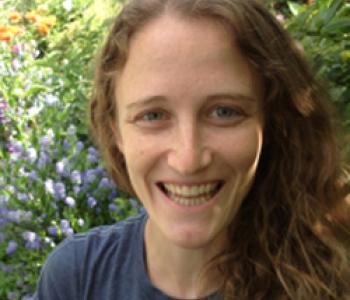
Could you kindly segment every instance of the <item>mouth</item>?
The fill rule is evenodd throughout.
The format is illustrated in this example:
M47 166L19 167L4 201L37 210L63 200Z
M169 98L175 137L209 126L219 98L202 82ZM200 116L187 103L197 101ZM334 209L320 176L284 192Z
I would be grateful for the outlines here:
M188 207L201 205L211 200L217 195L224 185L224 181L219 180L214 182L192 185L188 185L158 182L157 185L161 192L166 195L168 199L182 206L186 206Z

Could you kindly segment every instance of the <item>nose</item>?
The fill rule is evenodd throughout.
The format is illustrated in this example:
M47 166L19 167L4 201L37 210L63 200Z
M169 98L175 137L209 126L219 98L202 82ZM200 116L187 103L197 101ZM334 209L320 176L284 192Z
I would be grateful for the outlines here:
M206 168L212 162L213 156L212 152L208 146L208 141L204 134L198 129L196 125L192 125L188 126L179 126L177 130L177 134L173 136L171 144L171 148L169 152L167 157L168 165L172 168L178 173L182 175L188 175L196 173Z

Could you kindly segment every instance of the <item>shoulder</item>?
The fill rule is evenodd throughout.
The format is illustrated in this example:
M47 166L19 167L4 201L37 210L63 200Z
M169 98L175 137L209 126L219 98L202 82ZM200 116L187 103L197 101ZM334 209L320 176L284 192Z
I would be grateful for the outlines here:
M146 218L146 213L141 213L131 217L119 222L112 225L106 225L95 227L86 232L73 235L64 242L69 243L76 245L74 247L89 246L93 246L94 249L102 247L106 245L113 244L118 244L119 241L123 241L130 238L130 234L138 232L141 228L143 223Z
M144 212L112 225L106 225L93 228L86 232L74 234L63 241L54 249L48 257L42 269L37 289L38 294L42 293L43 297L34 299L46 299L51 296L51 299L76 299L80 298L79 292L83 290L86 282L91 280L91 274L97 275L98 273L105 274L112 271L110 268L111 262L118 260L118 257L125 257L125 253L129 253L134 246L135 235L140 233L147 216ZM52 294L61 294L62 298L54 298Z
M53 261L70 261L74 259L78 265L80 260L88 257L90 261L102 254L105 258L108 252L114 253L122 248L127 247L131 245L136 234L141 234L141 229L146 217L146 213L141 213L112 225L106 225L95 227L86 232L74 234L62 242L52 253L48 258L48 262Z

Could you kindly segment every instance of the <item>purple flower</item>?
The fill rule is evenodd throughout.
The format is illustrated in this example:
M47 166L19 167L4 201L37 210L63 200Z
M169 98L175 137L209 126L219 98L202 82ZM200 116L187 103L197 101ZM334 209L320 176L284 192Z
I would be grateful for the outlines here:
M18 200L24 202L28 201L29 199L29 195L26 195L28 194L18 192L17 195Z
M46 149L52 145L54 141L54 133L52 129L51 128L47 130L47 134L39 138L39 142L41 146L42 149Z
M35 232L27 231L23 233L23 238L25 241L34 242L37 238L37 234Z
M87 160L91 163L94 164L98 162L98 157L95 156L89 153L87 156Z
M88 153L92 155L97 156L99 155L99 153L96 148L92 147L89 147L88 149Z
M52 162L52 160L50 156L44 151L41 151L39 157L39 158L37 162L37 166L40 170L46 167L46 165Z
M70 226L70 222L68 220L64 219L61 220L61 225L62 233L67 236L71 235L75 232L73 230Z
M76 154L79 154L84 148L84 143L82 141L78 141L76 145Z
M57 236L58 234L58 230L56 226L54 225L50 226L47 228L47 230L49 234L49 235L53 236Z
M8 144L8 150L13 156L14 160L16 160L20 159L24 151L22 143L18 141L13 141Z
M81 189L79 186L73 186L73 192L76 197L79 193L80 193Z
M60 100L59 99L56 95L49 94L45 96L45 101L48 106L52 106L58 103L59 103Z
M32 294L28 294L24 296L21 300L33 300L34 299Z
M65 175L64 176L68 174L69 168L69 162L67 158L66 158L62 159L63 160L57 162L56 165L56 172L61 175Z
M74 234L74 232L72 228L67 228L67 229L62 232L66 235L64 236L70 236Z
M11 50L12 54L22 56L23 54L24 48L24 44L17 44L13 45Z
M74 170L71 174L70 178L73 184L81 185L80 184L82 183L82 179L81 172L78 170Z
M11 255L12 254L17 250L17 246L18 246L16 242L12 240L10 240L7 247L6 252L7 255Z
M35 239L37 240L31 241L26 242L25 247L30 250L34 250L39 249L41 245L40 240L39 238Z
M94 182L97 178L96 171L93 169L89 169L84 172L84 174L83 179L85 184L90 184Z
M94 208L97 204L97 203L96 199L90 196L87 201L88 205L90 208Z
M115 190L111 190L113 191L109 194L108 199L110 201L114 200L118 195L117 191L114 189Z
M35 163L36 159L37 161L38 154L37 156L37 152L34 148L30 147L31 148L28 148L26 152L26 156L27 160L31 163Z
M39 249L41 244L40 243L40 238L35 232L27 231L23 233L23 238L25 241L26 242L25 245L26 248L32 250Z
M36 171L34 170L33 170L29 172L28 175L29 179L33 181L38 181L39 179L39 177Z
M118 210L118 208L114 203L110 203L112 204L108 204L110 205L108 206L110 211L114 212Z
M75 199L69 196L65 198L65 202L67 206L72 207L75 205Z
M68 151L69 150L71 146L67 139L65 139L63 143L63 147L65 151Z
M99 152L93 147L89 147L88 149L88 153L87 158L90 163L97 163L99 159Z
M55 194L55 192L54 181L51 179L47 179L45 182L45 189L46 193L53 195Z
M104 177L105 178L102 178L99 184L98 188L101 189L110 189L114 187L114 186L108 178Z
M10 300L14 300L18 298L19 294L19 292L15 291L10 291L8 292L7 293L7 299Z
M61 200L65 199L66 195L66 188L64 184L65 183L60 182L56 182L58 183L55 183L54 188L55 192L54 196L58 199L62 199Z
M15 210L8 210L6 214L6 218L11 222L13 222L17 223L31 221L32 217L32 213L31 211Z
M70 229L70 222L68 220L64 219L62 219L60 223L61 227L62 230L64 231L68 229L69 227Z

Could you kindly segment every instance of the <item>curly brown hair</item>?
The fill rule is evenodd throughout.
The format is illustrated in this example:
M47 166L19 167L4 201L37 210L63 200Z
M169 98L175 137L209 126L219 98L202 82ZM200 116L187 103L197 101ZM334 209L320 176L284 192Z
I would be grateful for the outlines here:
M263 299L324 300L341 300L350 299L349 282L349 257L345 246L350 239L349 229L345 224L348 218L336 218L331 215L344 200L341 183L342 169L332 117L332 111L326 92L315 79L302 52L295 42L259 1L250 0L134 0L128 2L116 19L101 53L96 71L95 86L91 104L91 128L112 177L119 187L130 194L135 195L129 180L123 155L118 149L112 129L117 113L115 91L117 83L116 76L127 60L130 37L149 21L169 12L192 18L214 18L229 27L241 51L263 78L266 90L263 108L265 118L264 143L255 181L244 201L237 216L230 225L230 247L210 262L204 272L203 284L212 270L220 270L220 291L225 300L236 299L242 300Z

